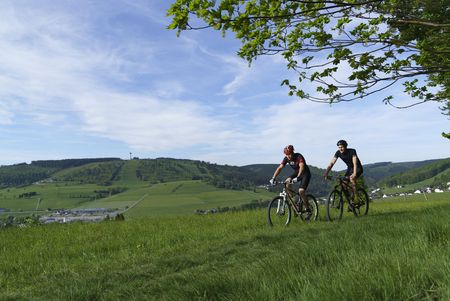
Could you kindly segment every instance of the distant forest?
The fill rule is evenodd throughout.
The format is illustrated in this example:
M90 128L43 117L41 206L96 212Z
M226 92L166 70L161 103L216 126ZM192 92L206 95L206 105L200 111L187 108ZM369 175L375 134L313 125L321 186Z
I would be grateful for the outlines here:
M95 162L104 162L114 160L121 160L117 158L90 158L86 159L74 159L52 160L47 160L33 161L29 164L25 163L21 163L13 165L3 166L0 167L0 187L9 187L26 186L38 181L50 178L57 171L72 167L76 167Z
M42 160L0 167L0 187L15 187L29 185L38 181L49 179L57 181L66 181L82 183L89 183L108 186L119 180L128 182L139 181L145 181L151 183L158 183L182 180L201 180L220 188L238 190L250 190L260 185L267 185L278 164L257 164L239 167L238 166L220 165L203 161L166 158L122 160L118 158L90 158L86 159ZM445 159L398 163L386 162L364 165L364 177L368 186L391 186L417 183L429 179L434 184L446 183L450 181L450 158ZM318 196L325 196L331 190L332 182L323 180L322 175L325 170L310 166L312 177L308 191ZM292 169L286 166L278 178L283 179L292 173Z

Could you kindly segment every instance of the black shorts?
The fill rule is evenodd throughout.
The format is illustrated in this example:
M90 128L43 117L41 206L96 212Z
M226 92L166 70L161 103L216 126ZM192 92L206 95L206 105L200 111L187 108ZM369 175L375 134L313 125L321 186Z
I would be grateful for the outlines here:
M299 188L304 188L302 189L306 190L309 184L311 177L311 173L309 172L307 172L302 175L303 176L298 177L298 183L300 183ZM297 173L292 174L289 178L293 179L297 177Z
M347 178L351 178L350 177L353 173L353 168L347 168L347 170L345 174L346 179ZM363 173L363 169L361 168L357 168L356 177L355 179L359 178L362 174Z

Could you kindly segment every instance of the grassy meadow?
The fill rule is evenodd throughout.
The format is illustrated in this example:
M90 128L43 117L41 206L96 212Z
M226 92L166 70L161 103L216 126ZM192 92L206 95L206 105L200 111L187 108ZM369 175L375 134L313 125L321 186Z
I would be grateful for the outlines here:
M270 199L274 194L262 189L250 190L231 190L218 188L199 180L168 182L170 183L149 184L145 182L141 182L126 180L117 182L110 186L103 186L92 184L80 184L69 182L48 183L17 188L9 188L0 190L0 208L9 208L11 212L0 213L1 216L9 215L13 212L18 213L44 215L49 208L54 209L63 208L67 209L98 208L115 208L125 211L125 218L133 218L147 216L176 215L192 215L196 209L208 209L220 207L229 207L238 206L255 200ZM95 191L100 191L116 187L126 187L125 192L101 198L95 198ZM37 192L34 196L27 198L19 198L19 196L31 192ZM123 177L127 180L132 177Z
M289 227L270 228L265 223L265 209L210 215L195 215L140 218L138 214L124 222L105 222L94 224L56 224L23 228L11 228L0 230L0 247L2 254L0 265L0 300L450 300L450 193L429 195L427 202L423 197L413 196L409 199L395 198L371 203L369 216L357 218L347 214L341 222L330 223L322 221L307 223L295 218ZM164 186L152 186L155 199L158 190L164 191ZM185 183L174 192L185 190L194 189ZM204 191L204 196L198 199L208 200L213 192ZM147 208L135 206L138 211ZM326 212L321 208L321 217Z

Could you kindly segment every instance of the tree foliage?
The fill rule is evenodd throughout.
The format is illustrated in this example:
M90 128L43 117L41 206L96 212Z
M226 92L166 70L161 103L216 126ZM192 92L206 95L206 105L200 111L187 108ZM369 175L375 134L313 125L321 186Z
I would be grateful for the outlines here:
M450 116L450 12L447 0L287 0L280 1L261 0L176 0L167 12L173 18L169 28L179 31L210 28L223 32L232 31L243 44L237 54L251 63L261 55L280 55L286 60L287 68L297 73L298 83L286 79L281 82L289 88L289 94L314 101L331 103L350 101L367 96L388 88L398 82L403 84L405 93L411 96L411 102L404 106L394 105L392 95L384 98L384 103L403 108L430 101L439 102L444 115ZM314 83L315 91L304 89L306 80Z

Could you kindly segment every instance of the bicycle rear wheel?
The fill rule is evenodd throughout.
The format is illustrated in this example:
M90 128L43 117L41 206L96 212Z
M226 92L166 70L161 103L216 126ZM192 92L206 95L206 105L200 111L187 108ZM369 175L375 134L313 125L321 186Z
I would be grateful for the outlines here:
M357 192L357 196L354 204L353 205L353 211L355 215L355 216L362 215L367 215L369 208L369 197L367 193L364 189L358 187Z
M313 221L317 220L318 216L318 212L319 210L317 201L313 195L310 194L306 195L310 211L306 211L306 208L303 202L301 203L302 205L300 209L301 213L300 214L301 219L307 221Z
M333 190L329 195L326 206L327 217L328 221L331 221L338 220L342 219L343 211L343 201L341 192L337 190Z
M291 217L291 209L286 200L282 197L275 197L269 204L267 210L267 221L268 225L273 226L286 226L290 223Z

